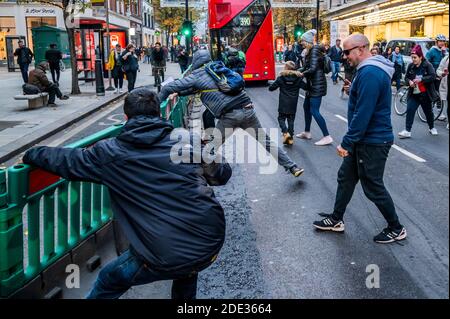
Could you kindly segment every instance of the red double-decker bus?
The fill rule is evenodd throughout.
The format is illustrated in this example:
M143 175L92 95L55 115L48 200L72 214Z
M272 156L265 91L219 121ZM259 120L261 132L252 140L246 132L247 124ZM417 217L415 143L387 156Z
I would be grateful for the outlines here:
M247 62L243 78L247 81L265 81L275 79L275 71L273 29L273 19L272 8L269 0L209 0L208 8L209 10L209 23L211 51L214 59L219 60L226 47L232 45L243 51L246 55Z

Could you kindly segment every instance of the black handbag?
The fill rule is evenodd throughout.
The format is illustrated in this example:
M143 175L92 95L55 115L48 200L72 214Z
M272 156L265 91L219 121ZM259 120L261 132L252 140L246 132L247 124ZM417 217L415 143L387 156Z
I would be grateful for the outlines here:
M23 93L25 95L32 95L41 93L41 91L37 86L30 84L27 83L27 84L22 85Z

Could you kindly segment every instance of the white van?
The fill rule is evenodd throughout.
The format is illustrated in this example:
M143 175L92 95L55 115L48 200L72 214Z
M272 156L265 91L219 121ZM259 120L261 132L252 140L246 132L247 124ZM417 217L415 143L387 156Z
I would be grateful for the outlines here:
M404 57L404 61L407 67L412 61L410 56L412 48L417 44L421 46L424 55L425 57L427 53L431 48L431 47L435 45L435 40L430 38L422 37L413 37L409 38L395 38L389 41L386 46L385 50L389 47L391 47L393 52L395 48L397 46L401 47L400 48L400 52Z

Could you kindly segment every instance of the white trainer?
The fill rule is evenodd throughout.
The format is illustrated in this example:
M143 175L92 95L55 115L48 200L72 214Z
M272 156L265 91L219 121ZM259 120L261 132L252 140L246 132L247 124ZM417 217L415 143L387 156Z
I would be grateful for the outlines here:
M313 143L317 146L322 146L329 145L333 143L333 141L332 137L328 135L328 136L323 137L323 138L315 143Z
M430 134L434 136L438 135L438 133L436 129L437 128L433 128L429 130Z
M309 140L312 139L311 133L309 132L303 132L298 134L295 136L301 139L305 139Z
M406 138L410 138L411 136L411 132L407 131L408 130L404 130L398 133L399 138L403 139Z

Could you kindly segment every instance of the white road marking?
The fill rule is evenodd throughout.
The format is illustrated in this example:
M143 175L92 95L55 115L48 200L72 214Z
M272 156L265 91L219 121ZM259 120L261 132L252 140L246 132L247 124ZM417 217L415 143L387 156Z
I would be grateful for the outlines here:
M110 107L102 111L89 120L65 134L59 138L53 141L49 144L47 144L47 146L54 147L59 146L69 139L96 122L107 114L110 113L115 110L121 106L122 106L122 101L118 102L117 103L116 101L117 105Z
M395 144L392 147L405 155L419 162L424 163L426 162L426 160L410 152Z
M414 160L421 163L425 163L426 161L426 160L414 154L395 144L393 144L392 147L393 148L405 155ZM347 123L348 123L348 120L344 117L340 115L336 114L335 115L336 117L341 120Z

